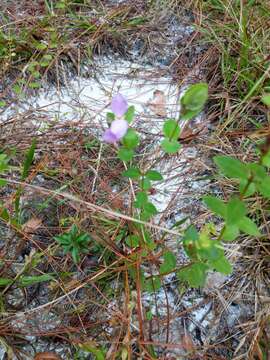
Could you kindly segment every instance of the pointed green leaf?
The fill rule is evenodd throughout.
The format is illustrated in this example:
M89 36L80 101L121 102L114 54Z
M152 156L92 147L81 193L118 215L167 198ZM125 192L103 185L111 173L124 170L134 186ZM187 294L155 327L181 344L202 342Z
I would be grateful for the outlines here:
M129 168L125 171L122 173L122 176L134 179L138 179L141 175L140 170L136 167L131 167Z
M208 85L205 83L198 83L193 85L192 85L187 89L185 93L181 99L181 103L184 108L185 109L193 111L199 111L202 109L206 102L208 98Z
M196 259L197 257L197 251L196 244L199 239L199 234L195 227L192 225L190 226L189 226L185 232L183 239L182 238L184 248L187 255L192 259Z
M146 178L143 178L141 181L141 185L140 183L141 189L146 191L150 189L151 189L152 186L150 180Z
M228 156L214 156L214 161L219 168L226 176L231 178L248 179L249 175L249 170L247 166L245 164L238 160L232 157Z
M144 209L147 212L151 215L155 215L159 212L158 211L155 206L155 205L149 202L145 204Z
M136 147L139 143L139 137L135 130L129 128L126 134L122 140L122 141L124 145L127 149L132 149Z
M116 120L115 119L115 114L111 112L109 112L106 114L108 126L109 125L113 122L112 121Z
M161 174L157 171L153 170L148 170L145 175L145 177L146 177L150 180L155 181L159 181L163 180L163 178Z
M237 224L240 230L245 233L249 235L256 236L257 236L261 235L259 230L257 226L252 220L247 217L243 217Z
M30 168L33 161L36 147L36 139L33 139L32 142L31 146L27 152L26 155L25 160L23 165L23 169L22 173L21 178L22 181L26 179L29 174Z
M145 282L145 286L144 287L146 291L150 293L158 291L161 287L161 282L159 278L160 277L153 277L149 279L148 278Z
M240 234L238 226L234 225L226 225L225 228L224 232L223 230L222 240L227 241L232 241L236 239L239 235Z
M127 162L131 160L133 158L134 152L133 150L124 148L120 148L118 152L118 156L120 159L121 160Z
M230 199L227 205L227 209L226 222L228 225L234 225L238 224L240 220L244 217L247 211L246 208L245 204L239 199L235 197L235 198Z
M205 196L204 195L203 200L210 210L216 214L224 218L226 217L226 204L221 200L213 196Z
M219 258L219 259L211 261L210 264L215 270L223 274L227 275L231 274L232 270L232 266L231 265L225 256L223 256Z
M169 251L166 251L163 255L163 257L164 261L162 265L161 263L160 270L160 274L170 273L172 271L176 268L176 258L173 252Z
M256 187L257 189L261 194L263 196L268 199L270 198L270 178L268 175L263 181L256 183Z
M180 134L180 128L178 124L175 120L171 119L170 119L166 121L163 126L163 130L164 136L170 140L177 140Z
M133 120L135 113L135 108L134 106L130 106L125 114L125 120L130 124Z
M139 236L135 235L129 235L126 239L125 241L128 246L132 248L138 247L139 245Z
M248 180L241 179L239 185L239 192L243 195L246 197L252 196L256 191L256 187L254 183L253 182L249 183L249 184L247 188ZM246 192L243 194L244 190Z
M148 197L146 193L146 192L141 191L136 194L136 201L134 202L134 206L137 208L143 208L148 201Z
M192 287L196 288L204 286L207 274L208 267L206 264L198 262L186 267L182 269L177 272L177 275L179 279L186 282Z
M262 102L269 107L270 107L270 92L269 94L265 94L261 99Z
M175 140L170 140L166 138L161 142L161 146L165 152L170 154L175 153L181 148L181 146L179 142Z

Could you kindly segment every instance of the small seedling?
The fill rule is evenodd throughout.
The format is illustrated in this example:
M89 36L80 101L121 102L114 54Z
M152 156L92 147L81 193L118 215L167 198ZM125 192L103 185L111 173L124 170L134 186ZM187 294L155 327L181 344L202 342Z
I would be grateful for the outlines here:
M77 264L80 260L80 254L89 252L88 244L90 240L91 239L89 234L83 232L81 233L80 234L79 230L75 224L73 224L69 232L56 236L54 238L63 248L64 249L64 253L70 253L72 257L75 264Z

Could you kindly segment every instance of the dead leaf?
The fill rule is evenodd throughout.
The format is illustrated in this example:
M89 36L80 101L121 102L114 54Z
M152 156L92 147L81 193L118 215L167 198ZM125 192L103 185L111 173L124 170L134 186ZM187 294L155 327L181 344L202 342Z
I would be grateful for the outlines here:
M33 217L24 224L23 223L22 229L24 232L29 233L33 233L40 227L42 223L41 219L40 219Z
M182 348L188 352L193 352L195 349L195 347L192 339L190 335L186 334L184 334L184 335L181 342Z
M34 360L62 360L60 356L59 357L56 353L50 352L41 352L43 353L39 353L35 355Z
M166 98L164 92L160 90L155 90L153 94L153 99L149 104L149 108L157 115L162 117L166 117L167 116L166 105Z

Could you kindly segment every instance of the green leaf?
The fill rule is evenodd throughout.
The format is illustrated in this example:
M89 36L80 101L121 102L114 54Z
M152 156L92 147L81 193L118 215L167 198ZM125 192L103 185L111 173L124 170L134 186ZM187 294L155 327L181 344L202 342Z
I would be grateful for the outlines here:
M127 24L130 26L136 26L144 24L146 22L146 18L144 17L143 17L139 16L141 17L136 17L130 20L129 20Z
M63 248L65 253L71 253L74 263L78 263L80 259L80 252L84 253L88 252L88 244L91 239L90 235L86 233L80 233L79 230L75 224L74 223L69 231L69 232L55 236L54 238Z
M148 278L145 282L145 286L144 287L145 291L149 292L150 293L158 291L161 287L161 282L159 278L160 277L153 277L149 279Z
M198 84L191 85L187 90L184 95L181 99L181 103L184 108L185 109L193 111L199 111L202 109L206 102L208 98L208 85L205 83L196 83Z
M0 154L0 173L4 172L4 171L8 170L9 166L8 165L9 159L6 154L2 154L4 153Z
M157 214L158 212L156 208L152 203L149 202L144 205L143 210L141 213L141 220L146 221L148 221L152 216Z
M236 239L239 235L239 230L238 226L234 225L226 225L223 232L222 236L222 240L227 241L232 241Z
M189 216L188 216L184 217L184 218L180 220L175 222L172 226L171 229L173 229L179 227L184 224L188 219L189 221Z
M181 114L181 121L184 120L190 120L196 116L200 113L202 109L196 110L197 111L186 110L185 108L184 113Z
M27 152L26 155L25 160L23 166L22 174L21 176L21 180L23 181L28 177L30 170L31 165L34 159L34 157L36 146L36 139L33 139L32 142L31 146Z
M191 240L193 242L198 241L199 237L199 234L196 228L192 225L190 226L189 226L185 232L183 239L183 241Z
M240 220L244 217L247 211L246 208L245 204L239 199L237 198L233 198L231 199L230 199L227 205L227 209L226 222L228 225L234 225L238 224Z
M111 112L108 112L106 115L108 125L110 125L112 122L113 121L115 120L115 114Z
M74 247L75 248L72 248L71 252L72 258L75 264L78 264L80 260L80 258L79 254L78 249Z
M130 149L122 148L120 148L118 152L118 156L120 160L127 162L131 160L132 159L134 155L134 151Z
M39 71L33 71L32 74L35 79L39 79L41 75Z
M30 82L28 86L30 87L28 88L35 89L40 88L41 87L41 83L37 82Z
M139 245L139 236L135 235L129 235L126 239L125 241L128 246L132 248L138 247Z
M224 202L217 198L212 196L205 196L204 195L203 200L210 210L216 214L224 218L226 217L226 206L224 203Z
M269 107L270 107L270 92L269 94L265 94L261 99L262 102Z
M198 262L184 268L178 271L177 274L178 278L183 281L187 282L190 286L195 288L202 287L205 283L208 267L206 264Z
M176 268L176 258L173 252L169 251L166 251L163 255L163 257L164 261L162 265L161 263L160 270L160 274L170 273L172 271Z
M42 67L45 67L49 66L49 65L53 58L51 54L45 54L42 58L40 62L39 61L39 65Z
M56 3L55 8L58 9L65 9L66 7L65 2L59 1L60 2Z
M134 179L138 179L141 175L141 174L140 170L136 167L131 167L129 168L121 174L125 177L131 178Z
M248 180L241 179L239 185L239 190L240 194L244 195L246 197L252 196L256 191L256 187L254 183L253 182L249 183L248 187L246 187L248 183ZM242 193L245 191L245 194Z
M146 177L150 180L155 181L159 181L163 180L163 178L161 174L157 171L153 170L148 170L145 175L145 177Z
M152 310L150 310L146 312L146 318L148 321L152 320L153 316L152 312L150 311Z
M11 217L7 209L5 208L0 208L0 218L6 222L8 222L9 221Z
M136 201L134 202L134 206L138 208L143 208L148 201L148 197L146 193L146 192L141 191L136 194Z
M46 44L42 42L34 42L33 46L38 50L44 51L43 50L47 49L47 44Z
M15 94L19 95L22 94L22 90L20 85L19 84L15 84L13 87L13 92L14 90Z
M197 244L197 252L199 255L201 259L210 260L215 260L219 258L223 253L219 246L220 245L218 241L210 238L208 233L202 231L200 234L199 240Z
M130 106L125 114L125 119L129 124L133 121L135 113L135 108L134 106Z
M170 119L166 121L163 126L163 130L164 136L170 140L177 140L180 134L181 129L180 128L178 124L175 120L171 119Z
M262 182L256 183L256 187L257 189L261 194L263 196L268 199L270 198L270 178L268 175Z
M124 145L127 149L132 149L136 147L139 143L139 137L135 130L129 128L126 134L122 140L122 141Z
M166 138L161 142L161 146L165 152L170 154L175 153L179 150L181 146L179 142L175 140L170 141L170 140Z
M151 215L155 215L159 212L158 211L155 206L155 205L149 202L145 204L144 209L145 211Z
M5 278L0 278L0 287L4 287L13 283L13 279Z
M157 246L153 240L150 233L148 231L144 230L143 231L143 237L145 244L147 248L148 249L152 251L155 250L155 249Z
M146 191L150 189L151 189L152 186L150 180L147 178L143 178L141 181L140 185L141 189Z
M53 280L54 278L52 275L48 274L42 274L44 275L32 276L22 276L19 281L20 286L24 287L31 286L38 283L49 281Z
M231 178L248 179L249 175L249 170L247 166L245 164L238 160L232 157L228 156L214 156L214 161L219 168L226 176Z
M196 244L199 239L199 234L195 227L192 225L186 229L183 239L182 238L184 248L187 255L192 259L196 259L197 257L197 251Z
M259 230L256 224L251 219L247 217L243 217L238 223L238 226L241 231L249 235L256 236L257 236L261 235Z
M95 360L105 360L106 358L106 352L105 350L96 348L96 346L94 342L93 341L93 345L90 340L89 342L84 343L80 344L80 349L81 349L85 352L87 352L93 354L95 358Z
M255 182L260 181L265 181L263 180L267 177L267 173L266 170L263 166L256 163L250 163L249 162L248 167L251 172L253 177L253 181Z
M268 150L266 154L263 155L261 161L262 159L262 165L264 165L264 166L269 168L270 166L270 150Z
M4 100L0 100L0 107L5 107L6 106L6 102Z
M0 179L0 187L3 186L5 186L7 183L7 181L3 179Z
M212 267L217 271L223 274L227 275L231 274L232 270L232 266L231 265L225 256L223 256L216 260L214 260L209 262Z

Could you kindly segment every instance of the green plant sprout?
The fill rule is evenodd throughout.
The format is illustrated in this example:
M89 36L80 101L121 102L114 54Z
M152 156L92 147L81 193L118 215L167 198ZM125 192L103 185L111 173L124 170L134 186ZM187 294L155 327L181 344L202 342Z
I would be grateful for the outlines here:
M177 270L177 260L175 254L166 248L162 254L159 269L159 274L146 279L142 270L140 276L143 289L150 292L155 291L161 287L161 277L175 271L179 280L188 284L192 287L200 287L204 285L208 271L217 271L228 276L232 271L232 267L225 255L223 242L235 240L241 232L252 236L262 236L255 222L248 216L249 212L244 200L247 196L251 196L257 191L266 198L270 198L270 179L264 166L270 167L270 152L266 151L262 156L258 163L249 163L245 164L234 158L227 156L217 156L213 159L222 175L238 180L239 186L239 196L235 195L226 202L210 195L202 197L204 202L214 214L221 218L224 224L220 232L213 223L208 223L199 231L192 225L187 228L181 240L186 254L190 260L190 263ZM134 107L128 107L125 98L118 93L112 102L112 113L108 113L107 118L112 120L110 129L106 131L103 140L109 143L115 143L118 147L118 157L126 164L126 169L122 175L136 182L138 190L133 201L134 216L144 221L148 221L159 212L149 198L149 192L152 187L152 182L164 180L162 175L154 169L142 170L137 166L133 165L135 150L140 140L136 131L130 127L135 114ZM208 86L204 82L189 86L181 99L181 108L179 119L167 119L163 126L163 132L164 138L161 143L161 148L168 154L175 154L181 147L179 139L181 131L179 124L181 120L190 120L201 112L208 98ZM127 246L133 249L140 248L145 250L144 254L154 251L157 247L150 234L143 225L135 225L134 232L127 236L125 242ZM135 277L133 269L130 274Z
M79 232L79 231L78 227L74 224L73 224L69 232L56 236L54 238L63 248L64 249L64 253L70 253L75 264L77 264L80 260L80 254L85 253L87 253L89 250L88 246L91 239L89 234L83 232L83 233Z

